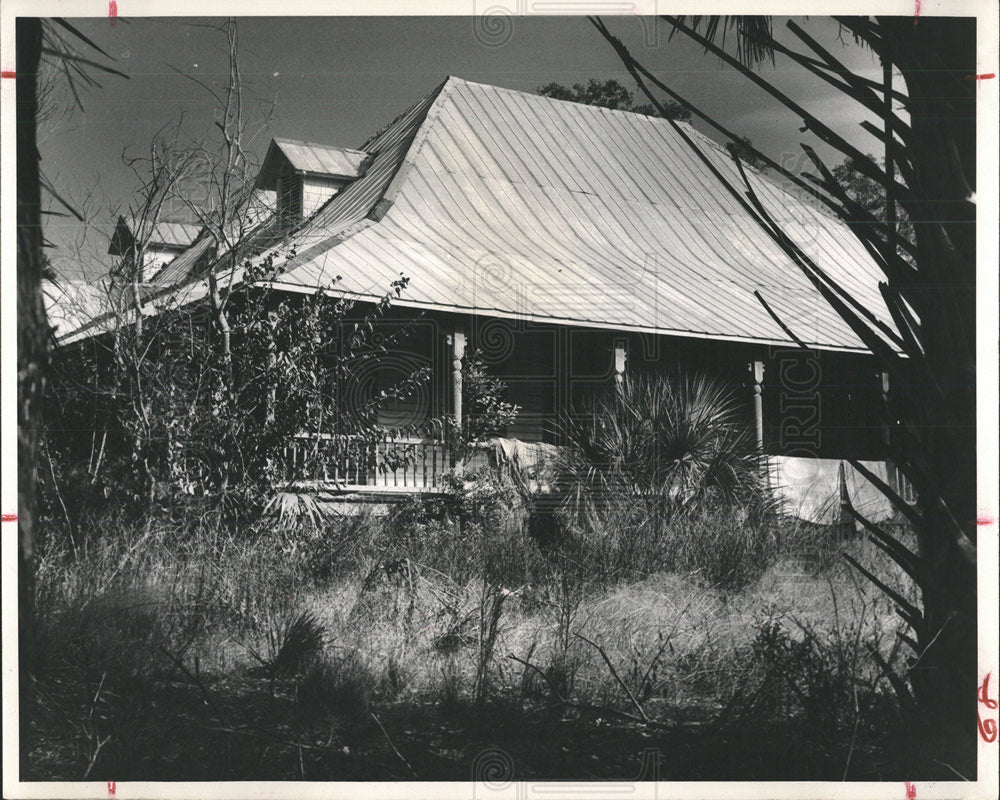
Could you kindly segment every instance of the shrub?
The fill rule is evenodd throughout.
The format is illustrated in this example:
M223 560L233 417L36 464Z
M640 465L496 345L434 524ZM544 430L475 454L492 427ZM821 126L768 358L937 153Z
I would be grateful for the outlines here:
M314 660L298 682L296 690L296 698L299 705L306 713L343 718L355 722L366 714L376 680L360 660L352 654L337 660L322 658Z
M273 687L274 682L279 679L289 678L302 672L317 659L323 648L325 641L324 631L312 613L303 611L293 617L287 614L280 614L272 618L267 630L265 654L258 658Z
M565 420L562 428L568 443L559 462L555 496L535 498L535 534L568 556L581 573L590 571L606 580L627 580L664 569L696 571L714 585L737 589L753 580L775 555L775 503L767 487L766 473L747 426L739 399L725 383L697 374L689 377L629 376L619 391L598 401L589 413Z
M702 375L665 377L629 375L618 391L598 401L589 413L564 420L563 431L570 446L564 466L563 487L568 494L597 493L603 497L622 496L657 500L665 518L672 512L692 505L725 503L757 506L767 500L766 473L747 425L740 400L726 383Z

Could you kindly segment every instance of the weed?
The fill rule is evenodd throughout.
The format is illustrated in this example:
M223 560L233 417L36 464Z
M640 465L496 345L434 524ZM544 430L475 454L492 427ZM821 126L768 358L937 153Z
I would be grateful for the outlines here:
M300 707L310 713L318 713L323 716L343 718L357 722L366 714L370 701L370 688L374 682L373 676L355 655L348 655L334 661L328 657L313 659L302 674L296 686L296 698Z
M433 752L465 753L469 726L482 728L500 708L514 730L540 730L532 747L547 744L545 728L571 719L579 730L606 736L608 721L625 719L658 732L671 725L701 726L719 737L698 742L706 763L728 763L712 749L724 743L747 774L762 778L782 746L798 762L796 777L836 778L881 775L897 758L889 740L900 732L885 680L868 650L898 666L897 620L889 603L832 554L843 548L888 583L900 583L900 569L871 544L857 539L838 545L817 530L772 517L693 509L675 515L655 540L607 527L542 553L526 533L501 533L486 503L465 521L465 539L456 519L436 519L417 506L387 517L329 518L312 532L305 525L243 526L212 518L136 525L122 520L92 520L73 546L55 527L44 534L38 576L39 648L26 657L29 694L26 773L36 777L299 777L326 764L330 774L345 775L365 747L398 764L369 711L382 721L394 745L423 777L428 764L415 761L412 736L434 737ZM441 726L423 734L397 716L432 712ZM224 752L219 764L204 756Z
M317 658L323 649L325 641L324 631L311 612L304 611L293 617L286 614L278 615L271 620L266 632L266 650L264 656L256 655L272 686L276 680L290 678L300 673L311 665Z

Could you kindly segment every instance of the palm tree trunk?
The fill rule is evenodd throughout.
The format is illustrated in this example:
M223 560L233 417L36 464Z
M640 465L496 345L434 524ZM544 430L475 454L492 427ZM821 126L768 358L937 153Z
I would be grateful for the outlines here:
M970 200L975 184L976 53L975 19L934 19L915 25L906 18L879 19L880 28L893 40L893 59L906 81L912 138L909 149L921 214L913 216L921 290L914 294L927 357L941 391L936 401L926 404L920 432L926 459L938 477L937 492L946 506L924 497L918 550L933 572L935 591L922 599L928 639L910 679L918 702L937 719L951 720L964 729L974 714L977 677L976 566L958 550L948 533L950 513L974 543L976 509L975 206Z

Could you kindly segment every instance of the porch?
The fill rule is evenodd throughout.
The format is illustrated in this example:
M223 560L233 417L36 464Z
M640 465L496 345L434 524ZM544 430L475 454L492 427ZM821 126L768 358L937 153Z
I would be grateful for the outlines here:
M517 419L496 434L498 440L546 447L560 444L556 419L623 384L627 374L678 375L704 373L728 385L742 400L746 422L758 448L771 461L775 487L798 485L793 500L829 484L836 491L841 462L857 459L874 470L909 502L914 502L913 491L892 466L883 462L888 432L884 412L890 393L887 378L865 354L809 351L793 346L782 347L643 334L440 313L424 314L415 326L405 309L392 312L377 325L384 341L395 341L395 350L369 367L344 394L365 404L392 394L392 387L420 368L431 377L405 397L391 397L378 406L379 435L358 437L347 434L298 437L284 449L284 480L296 487L333 496L389 497L445 492L455 462L444 437L443 420L469 423L469 409L463 409L463 377L469 356L475 352L505 387L505 399L520 407ZM488 463L487 453L480 452L467 467ZM778 462L791 466L778 475L774 468ZM821 478L814 489L803 488L815 478Z
M284 480L296 488L342 492L387 494L436 493L444 491L444 477L450 470L453 462L443 436L409 436L386 430L376 437L363 437L348 435L297 436L284 449Z

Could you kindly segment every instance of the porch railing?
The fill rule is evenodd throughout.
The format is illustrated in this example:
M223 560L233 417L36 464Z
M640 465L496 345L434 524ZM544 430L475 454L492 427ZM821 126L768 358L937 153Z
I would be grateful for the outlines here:
M302 436L294 438L285 449L285 480L296 483L320 483L340 489L399 492L441 490L443 476L450 468L449 450L441 439L398 435L387 432L380 440L349 435Z
M902 500L911 505L915 505L918 499L916 490L903 473L896 468L891 462L887 462L888 484L899 496Z

